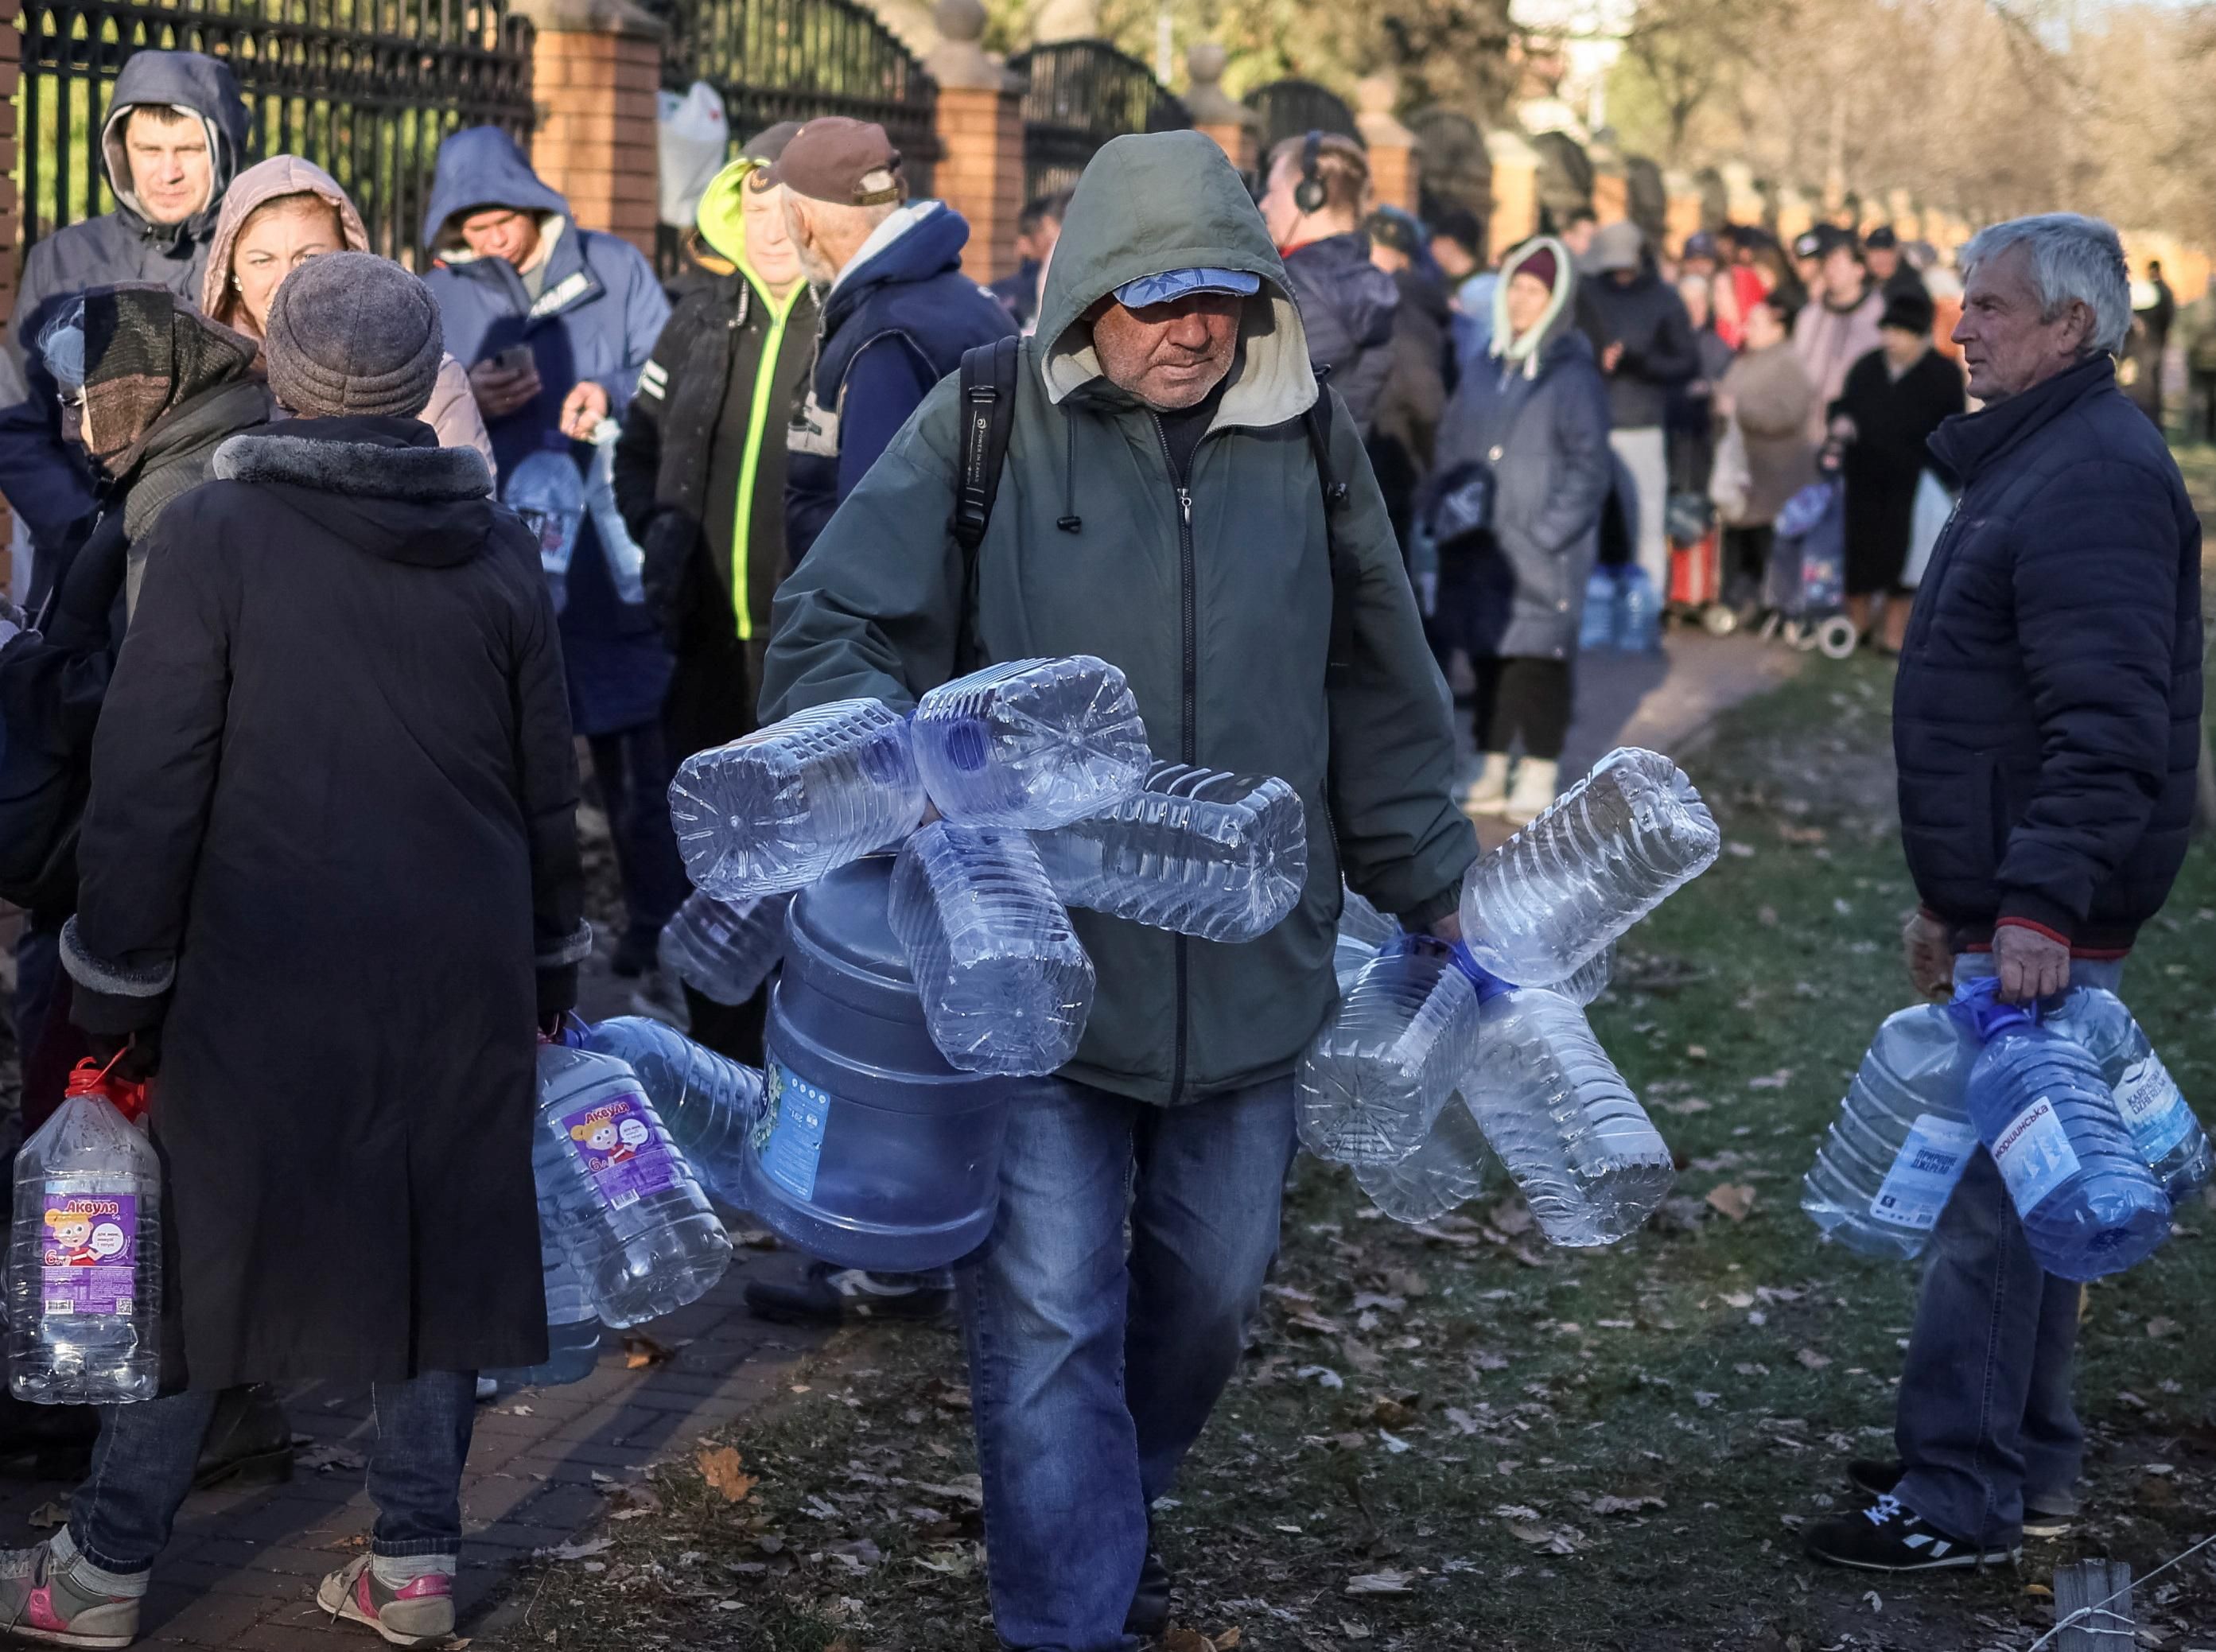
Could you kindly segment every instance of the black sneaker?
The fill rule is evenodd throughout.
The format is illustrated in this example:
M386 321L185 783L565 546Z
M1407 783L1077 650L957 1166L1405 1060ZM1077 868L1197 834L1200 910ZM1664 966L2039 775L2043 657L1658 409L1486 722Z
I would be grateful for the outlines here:
M874 1273L816 1260L810 1262L803 1278L796 1282L751 1281L743 1291L748 1309L756 1316L773 1322L836 1326L851 1318L920 1321L933 1319L948 1310L952 1297L951 1277L944 1269L925 1273Z
M1857 1459L1848 1464L1847 1478L1853 1489L1874 1499L1892 1495L1905 1472L1899 1461ZM2026 1538L2051 1541L2066 1536L2074 1526L2078 1512L2041 1507L2027 1500L2022 1529Z
M1892 1573L1975 1567L2020 1559L2021 1548L1983 1550L1938 1532L1892 1495L1882 1495L1866 1511L1821 1521L1808 1529L1803 1547L1811 1559L1850 1569Z
M1127 1615L1124 1633L1147 1640L1159 1638L1168 1627L1171 1615L1173 1583L1169 1571L1154 1548L1150 1519L1148 1546L1134 1600Z

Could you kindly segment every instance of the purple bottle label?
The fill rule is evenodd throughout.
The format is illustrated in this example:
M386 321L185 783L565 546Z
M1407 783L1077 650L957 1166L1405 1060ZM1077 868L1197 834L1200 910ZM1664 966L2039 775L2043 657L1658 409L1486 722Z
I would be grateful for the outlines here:
M632 1091L595 1102L560 1117L557 1123L604 1204L612 1211L624 1210L645 1196L671 1188L676 1182L674 1151L641 1094Z
M131 1194L49 1194L42 1197L43 1238L41 1290L42 1310L46 1316L94 1315L130 1316L136 1307L138 1197Z

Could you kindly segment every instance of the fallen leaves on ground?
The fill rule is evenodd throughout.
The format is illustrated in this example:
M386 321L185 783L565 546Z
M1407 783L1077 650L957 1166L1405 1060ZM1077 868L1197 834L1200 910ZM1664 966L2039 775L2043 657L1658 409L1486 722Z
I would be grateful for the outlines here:
M704 1481L729 1502L743 1501L759 1482L759 1477L743 1472L742 1456L735 1448L727 1446L717 1449L700 1451L696 1460Z
M1391 1594L1409 1592L1413 1581L1413 1575L1404 1571L1388 1569L1375 1573L1358 1575L1350 1579L1344 1591L1348 1595Z
M661 1364L674 1357L675 1350L644 1332L627 1330L621 1338L626 1369L636 1371Z
M1722 1183L1712 1187L1705 1198L1707 1205L1734 1223L1745 1222L1754 1208L1757 1198L1756 1188L1747 1184Z

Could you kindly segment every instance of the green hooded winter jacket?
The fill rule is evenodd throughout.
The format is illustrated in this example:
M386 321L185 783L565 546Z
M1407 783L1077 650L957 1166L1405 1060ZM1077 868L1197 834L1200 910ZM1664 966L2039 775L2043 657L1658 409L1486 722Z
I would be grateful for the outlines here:
M1099 151L1078 185L1048 277L1037 337L1025 342L1013 439L966 613L963 556L949 532L959 437L957 379L936 385L778 595L760 712L765 722L838 698L876 697L896 707L982 663L1093 653L1125 671L1159 758L1286 779L1307 808L1310 862L1305 898L1276 930L1244 946L1202 942L1084 911L1073 915L1099 978L1090 1024L1068 1077L1150 1102L1176 1104L1288 1073L1334 1002L1331 953L1342 877L1381 908L1424 925L1449 911L1476 840L1450 800L1450 701L1432 658L1355 422L1335 406L1332 463L1351 488L1335 527L1359 564L1353 669L1326 693L1333 602L1324 499L1301 416L1318 391L1283 265L1241 182L1211 139L1183 133L1118 137ZM1154 416L1100 375L1086 314L1123 282L1187 266L1223 268L1259 275L1229 381L1191 462L1188 503L1180 501Z

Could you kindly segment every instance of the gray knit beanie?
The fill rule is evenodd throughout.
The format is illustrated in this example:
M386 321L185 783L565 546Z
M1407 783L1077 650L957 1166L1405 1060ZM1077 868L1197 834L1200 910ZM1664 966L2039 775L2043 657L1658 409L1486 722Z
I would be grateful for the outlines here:
M304 417L351 416L416 416L429 402L444 351L440 316L436 302L421 280L396 263L366 253L337 252L312 258L285 277L271 306L263 347L270 387L280 404Z

